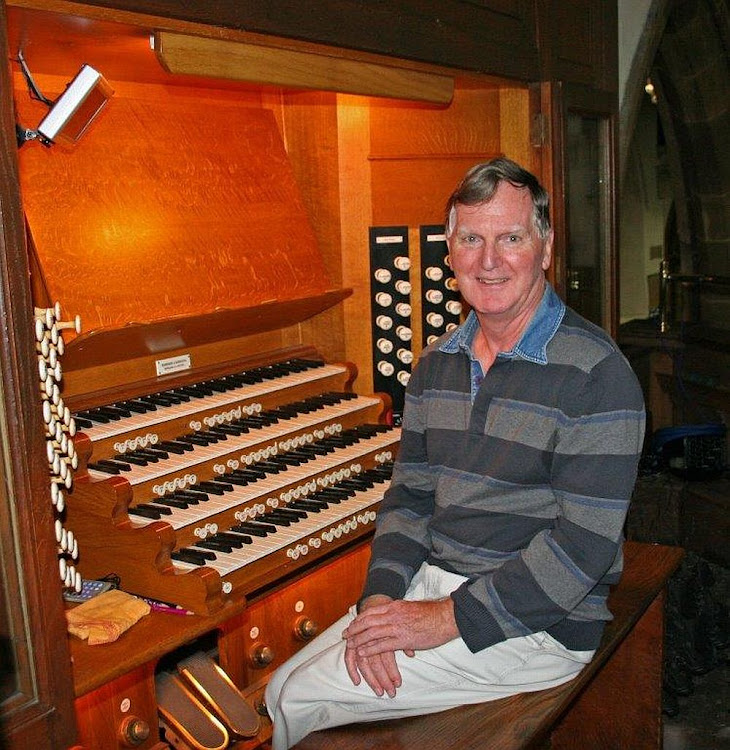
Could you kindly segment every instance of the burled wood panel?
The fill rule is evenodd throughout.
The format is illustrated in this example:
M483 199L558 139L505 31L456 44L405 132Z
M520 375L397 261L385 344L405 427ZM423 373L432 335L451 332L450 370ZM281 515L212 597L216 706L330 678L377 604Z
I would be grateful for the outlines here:
M268 110L216 99L199 100L182 95L176 98L115 97L74 150L57 146L47 149L33 141L21 148L20 161L24 205L49 293L70 314L80 314L86 330L250 306L276 300L296 299L323 293L331 287L272 113ZM18 96L22 114L25 91Z

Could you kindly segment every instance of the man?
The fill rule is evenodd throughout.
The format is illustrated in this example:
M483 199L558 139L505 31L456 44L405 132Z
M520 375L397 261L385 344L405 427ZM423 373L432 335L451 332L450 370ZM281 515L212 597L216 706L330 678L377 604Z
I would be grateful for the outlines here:
M643 400L639 384L617 347L603 331L564 306L545 279L553 244L547 195L534 176L508 159L500 158L471 169L448 201L446 230L451 266L470 312L462 326L425 349L408 385L401 443L391 485L381 505L367 579L360 605L281 667L270 680L265 699L274 723L273 750L284 750L315 729L347 723L421 714L558 685L576 676L597 649L608 613L605 597L621 571L622 529L635 478L644 432Z

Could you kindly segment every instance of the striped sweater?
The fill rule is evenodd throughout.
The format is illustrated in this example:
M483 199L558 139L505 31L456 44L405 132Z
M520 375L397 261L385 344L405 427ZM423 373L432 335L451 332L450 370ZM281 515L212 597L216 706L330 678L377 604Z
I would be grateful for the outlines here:
M623 525L635 480L644 431L643 397L638 381L615 344L606 333L566 307L548 284L540 306L515 348L499 355L485 376L469 352L477 324L473 312L461 327L424 350L407 389L401 444L391 486L382 501L363 598L378 593L400 599L423 561L469 578L452 594L458 630L473 653L503 640L545 630L571 650L591 650L598 646L606 619L612 618L605 604L610 585L618 581L622 566Z

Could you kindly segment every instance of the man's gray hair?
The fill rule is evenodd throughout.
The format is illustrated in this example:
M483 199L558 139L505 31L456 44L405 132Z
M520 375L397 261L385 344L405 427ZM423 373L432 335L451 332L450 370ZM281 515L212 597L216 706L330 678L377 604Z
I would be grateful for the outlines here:
M455 211L458 204L474 206L490 202L501 182L507 182L518 188L528 188L532 199L534 225L539 237L544 240L548 237L551 227L549 212L549 196L536 177L515 162L505 157L498 157L488 162L478 164L470 169L449 198L446 207L445 234L449 238L454 229Z

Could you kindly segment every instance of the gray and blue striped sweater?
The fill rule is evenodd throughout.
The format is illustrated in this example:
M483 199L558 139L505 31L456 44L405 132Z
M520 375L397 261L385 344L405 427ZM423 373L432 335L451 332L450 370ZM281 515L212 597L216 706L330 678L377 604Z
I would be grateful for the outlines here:
M499 356L484 377L469 351L477 323L472 312L461 327L424 350L408 386L401 443L391 485L381 505L363 597L378 593L400 599L423 561L469 577L452 595L459 633L473 652L503 640L545 630L571 650L596 649L610 614L605 604L610 585L617 582L622 568L623 527L636 476L644 431L643 397L638 381L615 344L606 333L565 306L548 284L539 309L514 349Z

